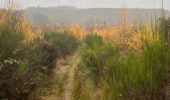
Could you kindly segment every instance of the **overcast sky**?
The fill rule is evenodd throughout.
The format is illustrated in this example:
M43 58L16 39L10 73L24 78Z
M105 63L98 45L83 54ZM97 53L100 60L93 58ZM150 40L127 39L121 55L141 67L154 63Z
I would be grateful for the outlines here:
M29 7L32 6L40 6L44 7L45 5L45 7L54 6L61 6L65 5L74 6L80 8L118 8L123 7L123 2L124 0L24 0L19 0L19 1L23 8ZM126 1L126 7L133 8L160 8L161 6L161 1L163 0L126 0L124 1ZM170 0L164 0L164 6L165 8L170 10Z

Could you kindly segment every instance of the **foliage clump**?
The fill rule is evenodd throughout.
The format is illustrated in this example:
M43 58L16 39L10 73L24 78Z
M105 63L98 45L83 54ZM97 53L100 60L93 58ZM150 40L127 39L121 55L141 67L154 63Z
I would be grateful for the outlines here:
M53 46L56 52L56 54L58 57L62 57L66 55L68 55L75 51L79 44L78 40L74 37L68 33L51 32L50 32L48 32L44 34L44 37L47 42Z
M85 44L81 53L81 60L80 65L78 69L78 73L82 72L84 74L78 74L85 78L83 78L75 79L80 81L81 79L85 82L89 81L89 79L93 82L91 86L92 88L94 85L94 90L93 94L98 96L100 95L102 99L105 100L128 99L156 99L161 100L165 98L165 94L163 90L165 85L164 83L165 75L165 71L166 67L169 63L168 58L169 60L169 49L164 40L162 40L160 32L155 29L150 33L152 37L148 37L148 30L147 32L144 26L141 30L141 37L139 41L141 41L141 46L140 51L142 52L132 51L130 49L122 50L118 48L120 47L115 46L103 41L102 37L95 34L88 35L84 42ZM79 90L82 95L84 91ZM100 94L95 93L101 90ZM76 82L79 83L84 84L81 82Z

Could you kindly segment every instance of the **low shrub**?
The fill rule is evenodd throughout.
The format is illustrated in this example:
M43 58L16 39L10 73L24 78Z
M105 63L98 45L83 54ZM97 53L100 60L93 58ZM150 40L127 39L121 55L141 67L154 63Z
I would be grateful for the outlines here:
M77 40L72 36L67 33L62 33L52 32L50 33L45 33L44 38L45 36L45 40L55 48L56 53L58 56L59 57L65 56L74 52L78 46L79 44Z
M108 60L113 58L116 54L116 50L110 45L105 45L103 42L102 38L100 36L94 35L93 34L88 36L87 37L85 40L86 46L82 53L82 63L83 61L85 68L86 66L88 70L89 68L89 74L92 78L94 81L96 86L97 86L103 77L104 75L105 66Z
M97 47L92 49L90 48L86 48L83 53L82 56L82 61L84 62L84 66L88 68L89 69L89 73L92 78L94 81L96 86L98 85L102 78L104 74L103 71L105 70L105 66L108 60L111 59L112 59L112 56L113 58L115 54L113 53L115 52L113 48L110 46L95 46Z
M86 36L85 40L85 44L89 47L93 47L103 45L103 41L102 37L97 35L98 34L92 33L94 34L90 34Z

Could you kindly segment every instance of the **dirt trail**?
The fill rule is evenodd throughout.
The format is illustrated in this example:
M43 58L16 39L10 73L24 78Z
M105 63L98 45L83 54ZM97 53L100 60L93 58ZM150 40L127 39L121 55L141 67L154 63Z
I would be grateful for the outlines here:
M70 69L68 75L69 76L67 82L65 86L65 92L64 90L65 97L64 95L65 99L66 100L71 100L72 96L72 92L73 88L72 90L74 79L75 67L76 67L80 60L78 57L75 62Z
M68 57L65 59L63 59L57 60L56 66L51 74L36 90L30 95L29 100L71 100L72 90L74 78L74 74L75 68L79 62L80 60L80 59L76 53L75 55Z
M169 100L170 100L170 68L168 66L166 69L166 85L165 90L166 94L166 98L164 99Z

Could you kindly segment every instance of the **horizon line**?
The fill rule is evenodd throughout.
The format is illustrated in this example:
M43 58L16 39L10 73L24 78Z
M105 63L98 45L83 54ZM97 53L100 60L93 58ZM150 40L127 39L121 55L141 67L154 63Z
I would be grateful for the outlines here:
M65 7L79 9L125 9L122 7L79 7L66 5L52 6L45 6L39 5L37 6L32 6L24 7L22 8L22 5L21 7L22 9L34 8L60 8ZM125 7L128 9L162 9L161 7L154 8L152 7L145 7L147 8L141 7ZM170 11L170 9L166 8L164 8L164 10L166 10Z

